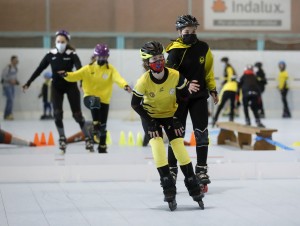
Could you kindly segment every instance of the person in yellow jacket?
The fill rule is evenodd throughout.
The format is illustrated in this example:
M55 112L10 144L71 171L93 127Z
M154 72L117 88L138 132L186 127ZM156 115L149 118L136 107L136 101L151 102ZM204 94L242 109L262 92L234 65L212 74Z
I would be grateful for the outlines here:
M285 118L291 118L291 114L289 108L287 100L287 94L289 89L288 84L288 77L289 79L288 73L286 70L286 64L284 61L280 61L278 65L280 71L278 77L278 87L280 91L283 105L283 112L282 117Z
M222 88L221 92L220 93L220 104L219 104L215 115L213 119L212 126L213 128L218 119L219 115L225 104L229 99L230 101L230 106L229 121L233 121L234 119L234 114L235 102L238 95L238 86L237 77L236 75L232 75L231 77L231 81L227 81Z
M144 44L140 50L140 54L143 61L143 66L146 71L138 80L133 90L133 94L131 104L132 108L140 115L145 133L148 135L156 167L160 176L161 186L163 187L164 201L169 203L170 210L175 210L177 205L175 199L176 191L175 181L170 172L163 139L163 128L167 136L173 149L174 153L180 164L180 167L185 177L184 181L187 188L194 201L198 202L201 208L204 208L202 200L203 196L199 182L193 170L192 162L184 145L183 134L183 126L175 114L178 106L177 99L180 96L185 97L194 92L199 91L199 85L195 80L191 80L188 84L186 79L176 70L166 67L165 68L164 49L161 43L155 41L151 41Z
M224 79L222 83L223 86L226 82L230 81L229 82L231 81L231 77L232 75L236 75L237 74L235 70L231 64L229 62L229 58L227 57L223 57L222 56L221 61L224 65L223 79Z
M91 111L93 122L93 135L98 137L100 139L98 149L98 153L107 153L106 136L107 131L106 131L110 100L112 95L113 85L115 83L129 93L133 92L130 87L126 81L119 73L114 66L108 63L109 51L109 47L105 44L97 44L94 50L94 61L78 70L73 72L66 72L68 73L61 72L66 80L70 82L78 81L82 81L82 87L84 94L84 103L87 108Z

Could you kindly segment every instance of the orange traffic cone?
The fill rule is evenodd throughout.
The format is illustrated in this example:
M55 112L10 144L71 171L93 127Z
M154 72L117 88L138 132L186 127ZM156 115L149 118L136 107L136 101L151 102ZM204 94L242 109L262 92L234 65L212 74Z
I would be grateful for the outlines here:
M46 141L45 134L43 131L41 137L40 145L47 145Z
M47 145L52 146L54 146L55 145L52 131L50 131L50 132Z
M38 137L38 133L35 133L34 138L34 143L36 146L40 146L41 145Z
M196 146L196 143L194 131L193 131L191 135L190 142L190 146Z

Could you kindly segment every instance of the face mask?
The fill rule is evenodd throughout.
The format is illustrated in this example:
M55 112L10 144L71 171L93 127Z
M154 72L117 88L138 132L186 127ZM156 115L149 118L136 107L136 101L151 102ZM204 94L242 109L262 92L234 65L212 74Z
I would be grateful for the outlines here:
M152 63L149 63L149 66L151 70L157 73L159 73L163 71L165 64L165 60L159 60Z
M108 61L106 60L97 60L98 65L103 66L103 65L108 63Z
M197 41L197 37L196 34L184 34L182 37L183 43L188 45L193 44Z
M56 43L56 47L59 53L63 53L66 49L66 45L68 44L64 43Z
M258 72L258 68L254 67L254 73L256 74Z

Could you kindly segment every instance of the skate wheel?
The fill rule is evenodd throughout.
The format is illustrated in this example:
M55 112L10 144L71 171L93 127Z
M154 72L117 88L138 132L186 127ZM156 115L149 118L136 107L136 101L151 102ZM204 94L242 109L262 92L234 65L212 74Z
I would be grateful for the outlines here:
M203 201L198 201L199 206L203 211L204 209L204 205Z
M174 201L168 202L168 203L170 210L173 211L177 208L177 205L176 200L172 200Z

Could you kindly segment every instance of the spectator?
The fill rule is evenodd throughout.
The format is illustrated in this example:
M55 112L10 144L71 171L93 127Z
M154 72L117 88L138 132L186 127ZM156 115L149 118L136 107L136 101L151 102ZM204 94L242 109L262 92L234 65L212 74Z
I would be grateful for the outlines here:
M43 99L43 114L40 119L42 120L47 119L53 119L52 112L52 108L51 91L51 83L52 73L50 72L45 72L44 74L44 78L45 80L42 87L41 92L38 97ZM47 113L48 111L48 115Z

